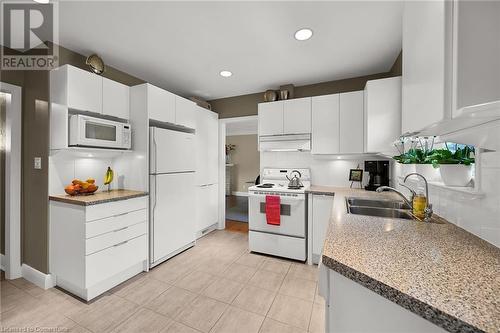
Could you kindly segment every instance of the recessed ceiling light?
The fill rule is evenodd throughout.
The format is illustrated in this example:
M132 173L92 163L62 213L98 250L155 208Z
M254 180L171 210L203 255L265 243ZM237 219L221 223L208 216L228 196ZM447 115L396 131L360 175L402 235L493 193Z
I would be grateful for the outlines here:
M32 0L38 3L45 4L49 3L49 0Z
M223 77L228 77L232 76L232 72L230 71L224 70L220 72L220 75Z
M307 40L311 38L313 34L313 32L311 29L305 28L303 29L301 29L295 32L295 39L301 41Z

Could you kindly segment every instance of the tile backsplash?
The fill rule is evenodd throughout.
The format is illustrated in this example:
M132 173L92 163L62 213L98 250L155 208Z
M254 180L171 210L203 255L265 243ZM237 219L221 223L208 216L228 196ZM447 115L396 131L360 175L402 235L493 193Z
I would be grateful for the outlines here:
M433 205L434 212L451 222L472 233L498 247L500 247L500 152L490 152L480 154L481 161L480 168L480 190L485 195L480 198L475 198L467 194L433 186L429 186L429 192L430 201ZM398 176L403 176L401 169L396 167L394 173Z

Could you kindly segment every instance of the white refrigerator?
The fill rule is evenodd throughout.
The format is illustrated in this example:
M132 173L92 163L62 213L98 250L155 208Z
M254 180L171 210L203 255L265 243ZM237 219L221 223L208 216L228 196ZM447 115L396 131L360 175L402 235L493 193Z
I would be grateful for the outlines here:
M150 127L150 267L155 266L194 245L196 230L196 203L195 170L196 166L195 155L195 134L154 127Z

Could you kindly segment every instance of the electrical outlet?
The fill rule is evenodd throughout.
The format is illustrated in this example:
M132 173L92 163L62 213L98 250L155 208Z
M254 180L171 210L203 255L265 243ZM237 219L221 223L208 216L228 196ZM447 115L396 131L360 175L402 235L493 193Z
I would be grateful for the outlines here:
M40 157L34 157L34 169L41 170L42 168L42 158Z

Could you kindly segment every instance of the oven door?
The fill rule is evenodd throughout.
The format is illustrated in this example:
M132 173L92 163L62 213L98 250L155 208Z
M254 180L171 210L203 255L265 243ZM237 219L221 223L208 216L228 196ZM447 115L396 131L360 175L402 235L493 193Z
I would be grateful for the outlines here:
M266 195L278 195L274 194L255 193L249 192L249 229L255 231L265 232L296 237L305 237L306 233L306 219L305 198L305 194L290 194L280 195L281 207L280 225L273 225L267 224L265 209L266 209Z
M123 148L122 144L123 124L117 122L79 115L78 114L76 119L72 119L71 129L74 133L76 129L77 136L71 135L69 136L75 140L71 140L70 145L115 148Z

